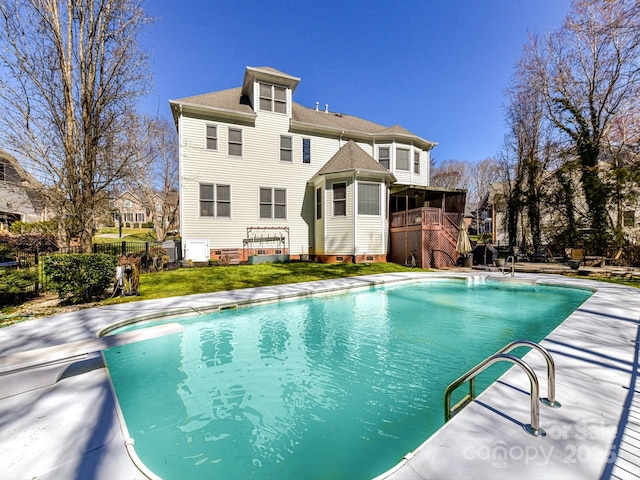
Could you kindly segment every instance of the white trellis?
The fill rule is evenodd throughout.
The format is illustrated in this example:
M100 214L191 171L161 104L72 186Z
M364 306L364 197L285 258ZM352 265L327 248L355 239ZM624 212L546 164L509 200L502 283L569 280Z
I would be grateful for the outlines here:
M277 254L288 254L290 251L290 242L289 227L263 226L258 227L247 227L247 237L243 241L244 250L248 250L248 256L259 255L262 250L271 249Z

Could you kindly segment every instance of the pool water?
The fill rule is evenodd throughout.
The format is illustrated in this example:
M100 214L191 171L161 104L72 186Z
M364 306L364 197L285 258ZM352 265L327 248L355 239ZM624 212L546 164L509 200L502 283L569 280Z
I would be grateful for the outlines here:
M499 348L516 339L541 340L592 294L588 291L559 287L440 280L381 287L165 320L179 322L187 327L182 333L109 349L104 354L129 434L135 441L136 452L149 469L164 479L368 479L392 467L443 424L443 396L447 385ZM478 393L509 368L504 365L489 368L477 380Z

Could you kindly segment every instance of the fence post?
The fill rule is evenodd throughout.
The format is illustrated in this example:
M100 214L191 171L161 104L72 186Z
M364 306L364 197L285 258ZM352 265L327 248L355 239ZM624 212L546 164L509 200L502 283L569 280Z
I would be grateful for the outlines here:
M38 273L36 277L35 286L35 296L39 295L39 285L40 281L39 268L39 254L37 250L36 251L34 257L34 263L36 267L36 270Z
M126 241L122 241L121 244L121 256L126 257L127 252L126 249Z

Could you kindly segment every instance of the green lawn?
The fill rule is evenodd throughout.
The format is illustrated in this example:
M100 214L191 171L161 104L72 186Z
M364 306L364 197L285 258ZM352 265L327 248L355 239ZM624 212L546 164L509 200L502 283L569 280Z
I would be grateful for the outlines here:
M111 243L125 240L130 241L156 241L156 236L154 228L146 228L142 229L138 228L122 228L121 232L120 231L118 227L108 227L100 229L93 239L93 243ZM123 237L119 237L120 233ZM103 236L108 234L108 237ZM114 239L113 236L118 236Z
M361 275L409 271L414 269L391 263L351 264L347 263L321 264L309 262L293 262L277 264L243 265L223 267L217 266L194 268L184 268L141 275L140 297L127 297L105 300L103 304L118 303L136 300L151 299L228 290L330 279Z

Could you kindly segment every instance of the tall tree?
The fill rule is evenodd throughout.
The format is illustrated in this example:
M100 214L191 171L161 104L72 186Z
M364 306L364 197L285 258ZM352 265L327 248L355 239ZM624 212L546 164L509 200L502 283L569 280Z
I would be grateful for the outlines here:
M158 241L164 241L169 231L178 228L179 189L178 154L178 141L176 128L173 123L165 119L144 117L137 135L138 146L137 150L140 156L137 163L139 168L132 180L137 189L141 201L151 216ZM126 186L130 186L133 182L127 182Z
M129 175L136 155L130 132L137 121L134 102L147 92L150 80L147 56L140 49L137 40L143 26L150 21L137 0L0 0L0 107L4 144L13 149L46 187L44 194L50 207L56 211L60 222L61 241L68 241L71 236L79 237L83 251L90 251L94 218L112 184Z
M466 162L455 160L446 160L433 164L430 171L430 185L445 188L455 188L464 189L468 187L468 165Z
M544 120L544 103L541 85L536 83L536 79L527 67L531 61L530 50L525 49L514 75L511 86L507 91L508 104L505 111L508 130L505 145L506 151L504 157L513 159L513 163L507 171L508 177L505 194L508 204L507 227L510 245L527 244L527 237L535 248L542 243L541 223L545 181L549 176L548 170L551 147L549 132ZM518 231L522 236L521 240L517 239ZM535 36L530 40L535 46ZM518 228L519 223L527 228Z
M531 60L527 66L536 85L542 85L547 118L565 137L579 161L581 185L589 211L589 218L594 234L594 247L603 249L606 245L607 235L609 225L607 207L610 192L602 177L600 165L603 143L616 115L632 102L636 102L633 93L640 78L640 4L635 0L573 0L571 12L561 29L547 36L545 43L531 45Z

